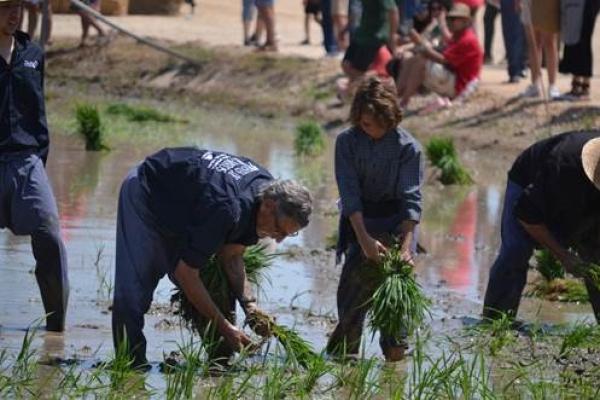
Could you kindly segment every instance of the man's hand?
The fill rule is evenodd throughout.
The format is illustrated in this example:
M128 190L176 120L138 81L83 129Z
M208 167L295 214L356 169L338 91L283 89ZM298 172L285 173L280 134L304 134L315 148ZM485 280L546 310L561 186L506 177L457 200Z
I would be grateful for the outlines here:
M274 323L274 319L266 313L258 308L254 303L246 308L246 321L252 330L257 334L261 336L266 338L272 336L272 326Z
M252 345L252 341L245 333L235 326L228 322L223 325L219 331L229 346L236 351L239 352L244 348Z
M409 264L410 266L414 268L415 264L414 263L413 256L411 251L407 249L403 249L401 252L401 256L402 260Z
M367 259L377 262L381 261L380 260L380 255L387 253L387 249L382 243L375 239L369 236L370 237L365 238L362 243L360 243L362 249Z

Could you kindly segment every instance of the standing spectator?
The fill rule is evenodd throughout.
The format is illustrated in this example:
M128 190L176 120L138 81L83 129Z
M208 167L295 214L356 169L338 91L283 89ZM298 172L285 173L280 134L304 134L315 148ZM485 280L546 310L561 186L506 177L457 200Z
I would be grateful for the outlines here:
M264 22L266 33L266 42L259 48L261 51L278 52L278 47L276 42L275 19L274 4L274 0L256 0L256 6L258 10L259 18Z
M39 16L42 6L44 0L24 0L23 3L24 8L28 13L28 23L27 32L32 41L34 39L36 30L38 24ZM45 45L51 44L52 16L52 11L51 2L48 2L48 23L45 34L40 34L40 42L43 37L46 41ZM22 25L22 18L21 23Z
M300 43L303 45L308 45L311 43L310 34L310 24L311 14L316 24L321 24L321 0L303 0L305 17L304 18L304 23L305 39Z
M493 41L495 30L495 22L497 17L500 12L500 0L487 0L486 3L485 10L483 18L484 28L484 64L492 64L493 62L492 49L493 45Z
M342 64L342 68L349 80L346 92L351 92L354 83L358 81L363 76L378 54L380 47L387 44L390 49L394 49L395 45L395 34L398 28L399 18L398 10L394 0L362 0L362 5L363 9L360 24L345 54Z
M354 34L358 28L362 13L362 5L361 0L349 0L348 24L348 31L351 40Z
M337 44L339 50L345 50L348 46L348 26L349 4L349 0L331 0L332 12L331 10L334 32L336 38Z
M251 26L254 19L255 13L255 0L242 0L242 18L243 26L244 44L245 46L258 45L260 41L264 27L264 23L260 17L256 18L255 32L252 34L250 34Z
M441 96L452 99L459 96L465 97L466 93L479 78L483 59L483 52L475 34L471 27L472 23L470 9L465 5L457 2L448 14L448 24L453 37L441 53L433 48L430 43L425 40L415 30L411 31L411 38L419 50L417 54L404 62L396 82L398 94L401 98L400 105L405 108L413 95L417 93L419 87L423 85Z
M589 99L590 91L590 81L593 71L593 59L591 41L595 25L596 18L600 8L600 0L578 0L580 1L562 2L563 39L565 43L563 58L559 65L559 72L573 75L571 91L561 97L561 99L572 101L585 100ZM579 7L573 6L579 2Z
M509 83L518 83L525 75L524 71L525 67L525 32L517 8L516 0L501 0L501 7L502 29L508 64Z
M327 55L333 57L337 55L339 51L336 40L334 31L332 13L331 15L332 5L332 0L321 0L322 22L321 22L323 33L324 42L323 42L325 50Z
M92 25L96 30L98 34L97 43L101 44L106 41L107 36L101 26L95 18L83 10L77 9L77 13L81 16L82 35L79 47L83 47L87 45L87 40L89 33L89 29ZM100 12L101 0L82 0L84 3L94 10Z
M327 344L327 352L334 355L358 355L364 321L369 300L381 282L368 272L372 265L365 265L366 261L379 261L381 253L385 252L387 246L398 245L403 260L412 265L417 242L416 233L422 210L421 187L423 183L424 158L420 144L410 133L398 126L402 116L393 91L376 77L369 77L361 83L354 98L350 113L353 126L337 136L335 150L335 173L341 204L337 253L338 257L343 254L345 258L337 292L338 323ZM380 345L387 361L397 361L403 358L407 344L392 337L380 336Z
M64 332L69 290L67 274L67 255L60 233L58 210L45 168L49 147L49 135L45 111L44 88L44 55L41 48L32 42L27 34L17 30L22 10L22 0L0 0L0 105L0 205L0 228L8 228L16 235L30 235L33 254L36 262L35 273L46 315L46 330Z
M560 93L556 85L556 80L558 69L558 35L560 24L560 0L517 0L517 5L521 10L522 21L524 25L526 35L529 57L529 62L531 73L531 83L521 94L522 97L539 97L542 92L542 56L544 53L545 57L549 83L548 90L548 99L552 100L559 97Z

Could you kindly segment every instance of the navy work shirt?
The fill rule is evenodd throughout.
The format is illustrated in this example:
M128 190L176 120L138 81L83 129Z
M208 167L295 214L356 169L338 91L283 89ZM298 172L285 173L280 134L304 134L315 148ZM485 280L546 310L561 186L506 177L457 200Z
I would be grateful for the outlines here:
M600 192L586 176L582 166L581 155L583 147L587 141L600 136L600 130L581 132L568 132L538 142L526 149L516 160L508 175L509 179L524 189L514 208L514 212L517 218L529 224L543 224L556 231L570 244L573 236L589 217L600 215Z
M44 89L44 56L40 47L30 41L29 36L22 32L18 31L14 34L15 42L10 65L0 56L0 154L20 152L32 152L38 154L45 163L49 148L49 138L45 110Z
M166 148L148 157L140 166L138 171L141 183L146 193L149 208L164 234L175 239L179 245L179 254L181 259L191 266L201 268L226 242L249 246L257 243L256 222L258 207L257 195L260 188L274 178L268 171L249 159L224 153L194 148Z

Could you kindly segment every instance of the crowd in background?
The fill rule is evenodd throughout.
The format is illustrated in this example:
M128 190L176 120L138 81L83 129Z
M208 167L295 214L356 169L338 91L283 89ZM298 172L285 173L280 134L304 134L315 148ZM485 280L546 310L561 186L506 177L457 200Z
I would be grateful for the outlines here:
M301 44L309 44L315 40L310 37L310 21L321 25L323 46L327 56L343 58L341 66L346 78L338 81L338 96L343 100L351 98L354 89L365 75L376 75L395 84L400 105L406 108L414 95L421 92L432 92L438 95L425 109L432 110L465 101L478 87L483 64L506 63L508 83L518 83L529 74L530 84L518 95L527 98L543 98L549 100L579 101L589 99L593 62L591 41L597 14L600 8L600 0L303 0L301 4L305 11L305 38ZM244 45L259 45L260 50L277 51L274 6L274 0L243 0ZM493 54L493 41L497 17L500 16L505 53ZM558 72L572 75L571 89L566 93L561 93L556 84ZM482 44L478 37L476 19L481 11L483 21ZM250 34L254 5L260 10L254 33ZM266 25L266 39L261 42L260 37ZM542 77L544 67L547 72L547 83Z

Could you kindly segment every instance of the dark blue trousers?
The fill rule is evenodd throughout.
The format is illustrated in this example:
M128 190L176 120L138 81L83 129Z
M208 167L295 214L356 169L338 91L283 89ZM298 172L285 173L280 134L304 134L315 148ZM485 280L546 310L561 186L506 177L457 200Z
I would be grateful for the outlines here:
M42 160L35 154L0 154L0 228L9 228L15 235L30 235L33 253L36 262L35 273L46 314L46 329L52 331L63 331L69 294L66 251L61 238L57 206Z
M127 345L127 349L134 360L134 365L138 366L146 364L146 339L143 333L144 321L144 314L148 311L152 301L154 291L159 281L169 270L173 270L177 261L174 244L160 232L150 213L138 176L137 167L129 172L122 185L119 198L117 220L115 281L112 314L112 327L115 349Z
M502 28L507 58L508 64L508 71L509 77L516 77L522 74L525 69L526 52L525 31L519 15L515 9L515 0L501 0L501 10Z
M328 55L329 54L335 54L338 50L337 43L334 32L333 25L333 21L331 11L331 0L321 0L321 5L322 21L321 23L323 32L324 42L324 47Z

